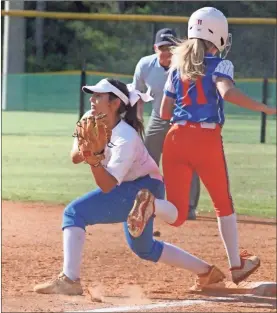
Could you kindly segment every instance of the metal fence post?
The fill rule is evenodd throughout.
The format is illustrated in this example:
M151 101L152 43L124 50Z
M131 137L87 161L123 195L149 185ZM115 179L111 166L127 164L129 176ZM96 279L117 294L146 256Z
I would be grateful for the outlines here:
M263 112L261 114L261 126L260 141L261 143L265 143L266 135L266 119L267 115ZM262 92L262 102L266 105L267 105L268 91L268 79L266 78L265 77L263 81Z

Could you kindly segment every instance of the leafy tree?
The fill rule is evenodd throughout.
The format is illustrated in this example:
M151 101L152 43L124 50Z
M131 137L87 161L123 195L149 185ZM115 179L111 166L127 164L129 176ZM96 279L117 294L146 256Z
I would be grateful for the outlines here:
M27 36L26 40L27 50L26 68L28 72L41 71L49 71L72 70L80 69L84 59L86 60L87 68L91 70L120 73L132 74L138 60L143 56L153 52L153 37L158 29L164 27L175 27L180 37L186 37L186 24L179 24L129 22L70 20L44 19L43 58L39 63L36 57L35 26L35 19L27 19ZM143 2L133 1L111 1L107 2L73 1L46 1L46 11L93 13L116 13L188 16L197 9L204 6L214 6L221 10L229 17L276 17L276 3L264 1L226 1L147 1ZM236 75L242 77L274 76L274 61L276 57L275 47L276 43L276 30L273 26L231 25L230 29L233 34L233 46L229 56L236 65ZM25 1L25 9L34 10L36 6L36 1Z

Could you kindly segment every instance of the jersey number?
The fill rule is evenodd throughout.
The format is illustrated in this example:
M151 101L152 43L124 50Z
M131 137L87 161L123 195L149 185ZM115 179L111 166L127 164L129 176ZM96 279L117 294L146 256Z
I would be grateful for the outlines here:
M202 77L198 77L195 83L196 91L196 100L198 105L203 105L207 104L207 99L205 95L203 86ZM183 92L185 96L183 98L182 104L185 105L191 105L192 103L191 97L189 95L190 80L187 80L183 81Z

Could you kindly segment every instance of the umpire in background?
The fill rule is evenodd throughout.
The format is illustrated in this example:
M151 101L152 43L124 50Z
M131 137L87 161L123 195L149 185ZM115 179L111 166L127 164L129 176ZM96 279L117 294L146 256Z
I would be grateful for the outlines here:
M163 91L168 75L168 71L170 64L172 55L170 51L170 47L176 44L172 40L176 38L176 33L173 29L165 28L158 31L156 35L154 47L155 54L143 57L137 63L133 79L133 84L136 89L142 92L148 92L154 99L152 103L152 112L146 129L145 142L146 147L154 160L159 166L163 145L164 139L169 129L169 122L165 121L160 118L160 107L163 96ZM189 212L188 219L192 220L196 220L196 210L200 195L200 181L198 175L194 172L191 186L190 197ZM143 119L143 105L138 110L139 117Z

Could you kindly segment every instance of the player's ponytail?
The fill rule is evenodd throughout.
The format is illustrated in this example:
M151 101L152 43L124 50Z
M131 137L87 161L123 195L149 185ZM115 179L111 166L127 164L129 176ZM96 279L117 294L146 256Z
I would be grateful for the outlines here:
M120 115L122 120L123 120L135 129L140 135L143 139L144 133L144 127L142 122L138 119L137 114L137 104L131 106L130 103L126 105L121 99L121 101L120 106L118 112ZM121 91L123 93L129 98L129 91L127 87L123 82L113 79L107 79L109 82L111 84ZM110 94L110 99L112 99L116 97L118 98L115 94L111 93Z
M204 58L205 54L213 45L212 43L205 40L200 39L196 38L192 38L178 43L175 47L172 47L172 51L173 55L172 57L171 68L176 69L180 74L181 79L183 80L187 79L195 81L199 76L203 76L205 71Z
M126 113L124 117L123 118L125 121L127 123L137 130L136 131L140 134L141 138L145 137L144 136L144 127L142 122L137 116L137 102L135 105L131 106L130 103L127 107L126 105Z

